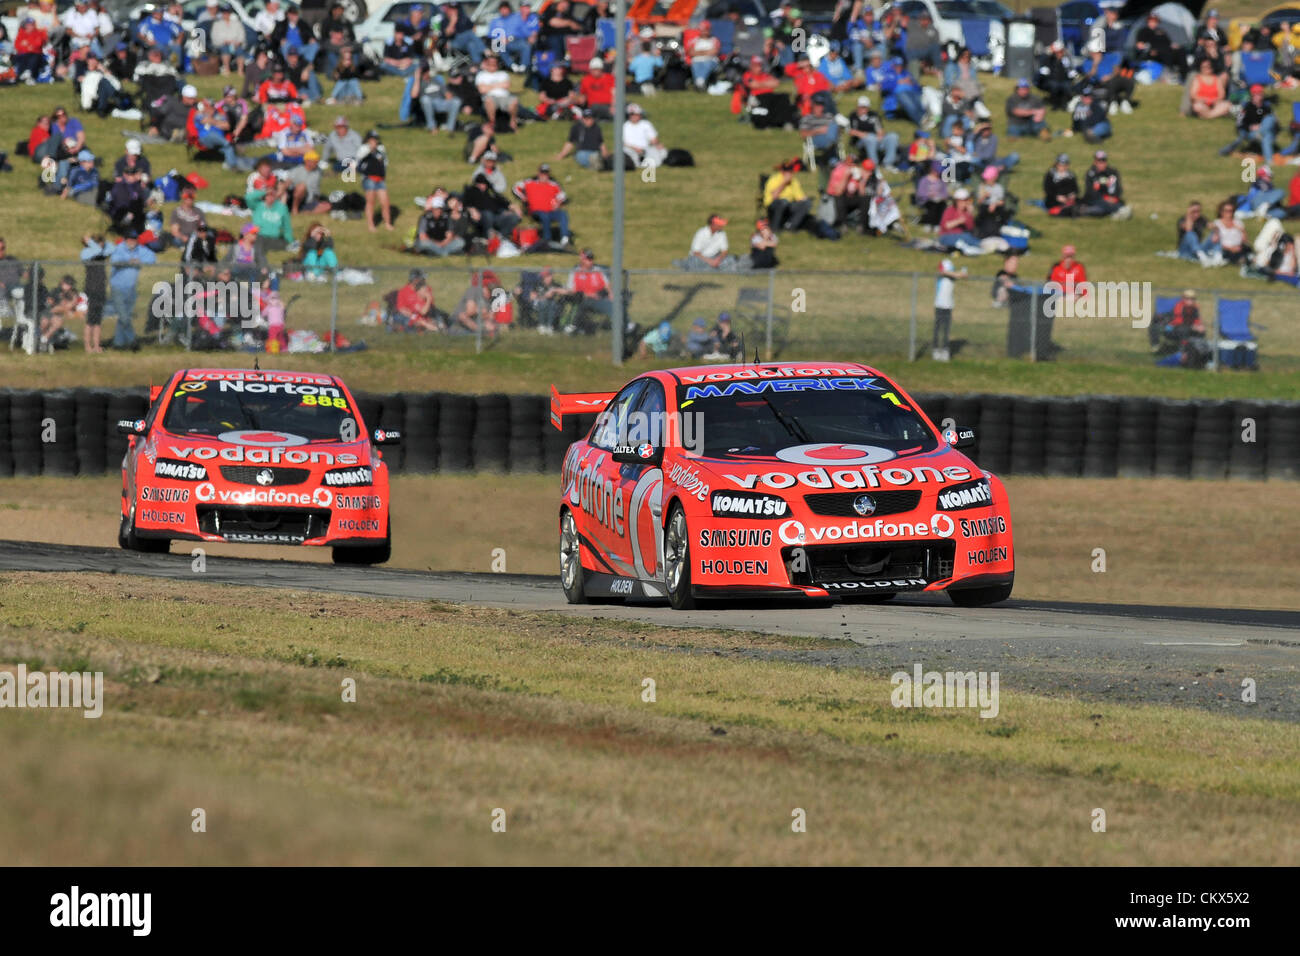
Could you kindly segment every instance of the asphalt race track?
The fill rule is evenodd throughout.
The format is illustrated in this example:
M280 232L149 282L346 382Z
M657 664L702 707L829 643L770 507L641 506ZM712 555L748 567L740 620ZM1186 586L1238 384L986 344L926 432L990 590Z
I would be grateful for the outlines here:
M888 605L739 603L689 612L674 612L665 606L567 605L556 578L530 575L442 573L207 556L204 582L331 592L375 598L442 601L615 620L641 620L663 626L722 628L843 640L843 648L776 651L767 648L732 653L888 674L921 663L925 670L998 670L1002 689L1121 702L1159 702L1232 714L1300 721L1300 612L1146 606L1118 606L1014 600L986 609L957 609L943 596L902 596ZM98 572L193 580L189 549L176 544L171 555L145 555L110 549L0 540L0 571ZM1258 703L1242 703L1242 681L1255 680Z

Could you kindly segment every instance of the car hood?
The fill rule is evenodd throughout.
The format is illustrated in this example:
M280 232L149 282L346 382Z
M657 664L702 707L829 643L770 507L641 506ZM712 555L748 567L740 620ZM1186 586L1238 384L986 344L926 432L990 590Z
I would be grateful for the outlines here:
M372 454L369 440L308 442L304 437L266 429L227 432L220 436L180 436L159 430L147 444L145 451L153 457L196 464L237 464L306 468L313 471L374 465L379 459Z

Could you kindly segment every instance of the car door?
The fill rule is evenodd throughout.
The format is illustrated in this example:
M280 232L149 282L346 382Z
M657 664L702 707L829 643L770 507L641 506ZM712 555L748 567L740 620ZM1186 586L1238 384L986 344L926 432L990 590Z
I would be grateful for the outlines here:
M588 442L590 447L579 463L579 507L583 514L580 531L593 546L601 571L624 576L635 576L627 532L628 497L621 475L623 467L612 459L614 449L624 444L629 416L645 389L647 380L638 378L618 393L599 416Z
M655 582L661 577L661 560L663 540L662 501L663 472L661 466L656 464L624 463L619 465L619 483L626 506L625 537L622 546L631 561L633 574L644 582ZM631 445L639 447L647 442L657 448L663 448L666 443L667 407L664 386L656 379L648 378L638 400L631 410L625 435Z

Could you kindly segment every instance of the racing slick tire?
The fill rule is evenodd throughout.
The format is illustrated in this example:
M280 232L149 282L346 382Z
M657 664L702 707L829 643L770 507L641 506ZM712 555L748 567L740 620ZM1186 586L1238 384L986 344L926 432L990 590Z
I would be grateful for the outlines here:
M664 566L665 584L672 608L676 610L691 610L698 606L693 592L690 569L691 558L687 523L684 511L678 503L671 510L664 536Z
M367 565L382 564L388 562L391 557L391 525L386 517L389 530L388 534L383 541L374 545L345 547L337 546L332 549L333 564L342 565Z
M1014 582L1010 581L1006 584L987 587L952 590L947 592L954 605L961 607L982 607L1001 602L1009 598L1012 592Z
M134 524L134 506L132 506L130 513L122 518L119 527L118 541L121 548L142 553L169 553L171 540L164 538L142 538L136 532Z
M580 556L581 542L576 529L576 523L571 511L565 509L562 514L560 524L560 581L568 604L584 604L593 603L585 592L586 570L582 565Z

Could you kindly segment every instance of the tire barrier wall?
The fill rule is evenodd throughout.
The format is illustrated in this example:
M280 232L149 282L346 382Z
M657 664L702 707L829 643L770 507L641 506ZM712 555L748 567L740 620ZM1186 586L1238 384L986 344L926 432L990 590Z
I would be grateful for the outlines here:
M1300 478L1300 403L1241 400L1182 400L1103 396L1055 398L1017 396L928 394L914 396L935 422L974 426L978 444L968 452L982 467L998 474L1068 477L1167 477L1248 480L1295 480ZM356 393L357 406L367 426L401 430L403 442L383 452L393 471L416 473L490 471L557 474L566 448L589 430L595 414L566 417L562 432L549 425L549 397L535 395L423 393ZM128 440L115 431L118 420L143 418L148 405L146 389L77 388L45 391L0 389L0 476L97 475L118 469Z

